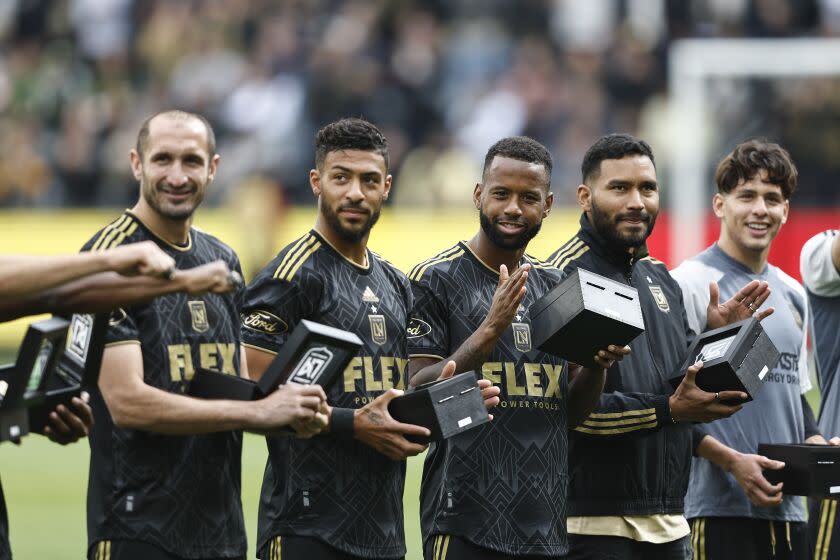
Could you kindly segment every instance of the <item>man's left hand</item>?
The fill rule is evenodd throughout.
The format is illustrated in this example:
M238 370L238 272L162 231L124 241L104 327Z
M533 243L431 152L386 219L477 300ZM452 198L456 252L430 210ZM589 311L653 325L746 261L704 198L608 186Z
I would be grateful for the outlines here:
M71 402L73 411L63 405L59 405L49 415L49 423L44 430L44 435L54 442L63 445L75 442L82 438L87 437L93 424L92 412L88 404L89 394L82 391L81 398L74 396Z
M772 307L759 311L760 307L767 299L772 291L766 281L753 280L740 289L733 297L723 304L719 303L720 292L716 282L710 282L709 287L710 299L707 311L707 329L713 329L725 326L754 316L759 321L765 318L775 311Z

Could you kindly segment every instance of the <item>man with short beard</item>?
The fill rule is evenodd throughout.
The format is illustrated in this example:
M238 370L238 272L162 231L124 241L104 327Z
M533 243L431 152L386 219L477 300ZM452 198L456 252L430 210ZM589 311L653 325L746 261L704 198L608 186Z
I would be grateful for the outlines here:
M425 462L421 493L421 519L425 560L498 560L510 558L562 558L568 549L565 521L565 501L567 482L567 430L588 415L602 389L606 368L630 351L625 347L609 346L593 357L600 367L576 371L571 379L564 360L531 347L531 305L560 281L560 271L524 253L528 243L537 233L551 208L553 196L549 189L552 161L546 148L526 136L501 139L487 152L481 182L474 187L474 202L480 217L480 230L472 237L415 266L409 276L417 302L409 339L411 384L415 386L436 379L448 362L457 362L457 371L475 370L478 376L499 386L500 400L491 423L432 445Z
M199 400L183 394L198 367L235 375L248 376L239 337L239 311L244 287L236 291L230 280L213 284L210 293L170 293L148 302L125 306L113 315L106 337L98 388L91 391L91 407L96 421L90 433L91 456L88 489L88 560L159 560L245 558L246 538L241 503L240 460L243 429L266 431L290 425L300 427L310 436L327 422L318 413L326 398L318 386L287 385L259 401ZM132 243L152 242L172 259L172 274L222 260L225 270L240 272L239 261L233 250L216 238L191 226L192 218L216 172L219 161L212 128L202 116L179 111L165 111L144 121L130 156L132 170L141 187L138 203L92 237L83 249L96 252Z
M572 559L630 558L676 560L690 558L689 527L683 514L683 500L687 489L692 452L692 422L704 422L730 416L742 407L723 403L746 399L745 393L730 391L711 394L700 390L693 381L702 363L690 366L682 383L673 394L668 379L676 375L687 357L687 347L694 334L688 324L679 286L670 276L665 265L649 256L645 242L654 226L659 207L659 192L653 154L648 144L629 135L615 134L600 138L588 150L582 163L582 182L577 188L577 198L583 212L578 233L549 257L549 261L568 274L580 267L637 288L646 330L631 343L632 354L609 370L604 391L594 412L570 435L569 533ZM724 304L718 305L717 287L712 286L706 324L710 329L753 315L745 300L757 309L769 295L766 283L755 281L746 285Z
M406 275L367 248L368 236L391 189L387 140L373 124L360 119L344 119L324 126L316 135L315 169L310 170L309 183L319 204L314 228L284 248L255 278L247 290L242 329L251 376L258 378L303 318L355 333L363 340L363 346L328 392L331 407L329 433L306 442L268 437L269 454L262 489L258 529L258 556L264 560L350 560L360 558L402 558L405 554L403 504L406 458L424 451L426 446L409 441L406 436L429 436L427 428L399 423L388 414L388 405L405 387L408 360L406 329L413 299ZM442 375L451 375L455 365L451 363Z

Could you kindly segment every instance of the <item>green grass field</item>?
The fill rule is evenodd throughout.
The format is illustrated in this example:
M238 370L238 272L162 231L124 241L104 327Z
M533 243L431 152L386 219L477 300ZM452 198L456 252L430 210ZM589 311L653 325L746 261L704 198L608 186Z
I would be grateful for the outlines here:
M86 441L64 447L53 444L41 436L33 435L25 438L21 447L4 443L2 447L2 467L0 471L9 514L12 548L16 558L22 560L37 558L66 559L84 557L86 544L85 502L89 448ZM249 559L254 557L258 501L266 455L264 438L247 434L243 454L243 505L248 533ZM418 508L418 495L422 462L422 457L409 460L405 499L408 560L421 560Z

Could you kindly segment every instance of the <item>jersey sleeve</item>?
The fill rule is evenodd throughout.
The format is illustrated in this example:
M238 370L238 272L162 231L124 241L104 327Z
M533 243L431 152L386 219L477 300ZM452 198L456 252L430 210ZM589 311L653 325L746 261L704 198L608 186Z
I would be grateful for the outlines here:
M275 278L264 270L255 279L245 292L243 297L241 334L243 344L273 353L278 352L288 334L302 319L314 314L321 298L320 284L311 277L303 278L296 276L289 280Z
M803 298L804 308L804 312L802 328L802 338L799 353L798 367L800 386L800 393L803 395L813 388L810 375L808 348L809 327L811 319L810 316L810 307L808 304L807 298Z
M642 435L658 429L673 422L670 415L668 395L640 393L624 393L615 392L602 394L594 411L578 426L573 429L580 436L601 438L608 437Z
M669 273L676 280L680 287L682 294L684 308L689 327L693 333L698 334L706 330L707 322L707 312L709 301L709 280L719 281L720 275L719 271L703 266L699 263L690 260L684 262Z
M835 266L831 255L832 245L839 233L833 229L816 235L807 241L803 247L800 256L800 269L803 283L807 289L819 296L830 297L840 296L840 273Z
M449 347L449 332L448 307L443 299L445 291L433 271L411 282L411 289L414 302L409 322L407 334L409 357L428 357L444 359L453 352Z

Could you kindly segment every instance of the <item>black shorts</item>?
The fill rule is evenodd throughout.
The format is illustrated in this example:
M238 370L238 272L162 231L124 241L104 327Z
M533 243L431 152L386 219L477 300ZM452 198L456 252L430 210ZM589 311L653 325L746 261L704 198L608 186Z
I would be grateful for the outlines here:
M838 500L822 499L824 500L809 500L809 537L811 549L809 557L815 560L828 560L840 556L840 517L837 516Z
M710 517L690 519L692 532L691 539L694 560L805 560L808 556L807 525L803 522L795 522L773 521L749 518Z
M347 553L330 546L323 541L314 537L296 536L290 535L288 536L276 536L270 539L259 551L257 557L262 560L364 560L364 558ZM403 556L397 560L403 560Z
M478 546L460 537L448 535L434 535L424 542L424 560L551 560L558 557L531 555L511 555Z
M691 560L691 550L688 536L664 543L654 543L638 541L624 537L600 535L585 535L569 534L571 548L567 559L572 560Z
M88 549L88 560L186 560L182 557L174 555L155 545L146 542L133 540L100 540ZM219 557L212 557L205 560L225 560ZM229 560L245 560L241 557L237 559Z

